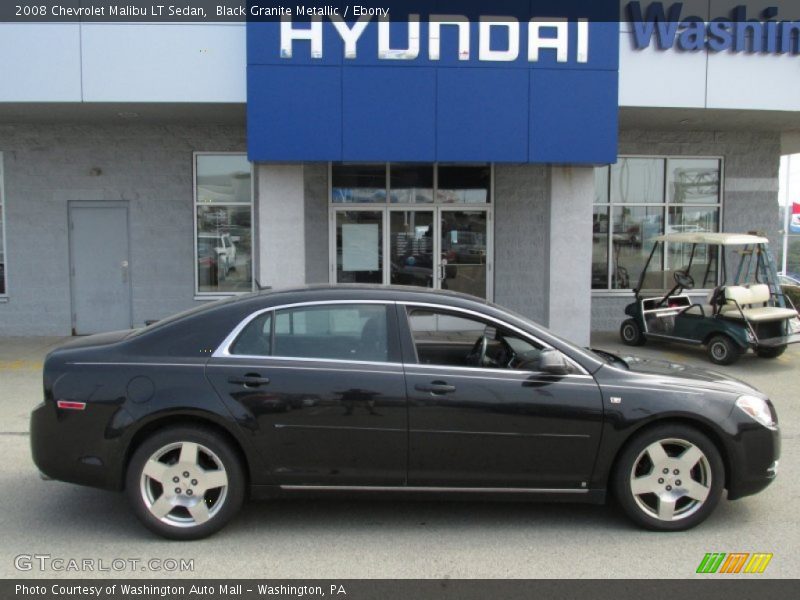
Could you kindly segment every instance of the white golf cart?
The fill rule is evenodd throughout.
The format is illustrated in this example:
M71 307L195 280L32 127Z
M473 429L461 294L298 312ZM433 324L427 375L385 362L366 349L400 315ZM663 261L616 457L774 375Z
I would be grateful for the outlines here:
M767 238L753 234L683 232L663 235L657 238L634 291L635 301L626 307L625 312L629 318L622 323L620 334L623 342L630 345L642 345L649 338L706 346L710 360L716 364L732 364L750 347L762 358L775 358L783 354L788 344L800 342L800 318L790 299L783 294ZM726 256L735 253L740 257L737 269L731 282L727 283ZM697 287L710 290L704 302L696 302L686 293ZM679 264L673 269L662 267L667 262Z

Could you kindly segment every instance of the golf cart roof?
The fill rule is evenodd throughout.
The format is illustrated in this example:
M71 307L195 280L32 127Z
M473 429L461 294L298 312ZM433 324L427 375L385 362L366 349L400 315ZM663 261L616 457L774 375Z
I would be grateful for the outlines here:
M725 246L734 245L743 245L766 244L770 241L767 238L748 234L730 233L692 232L694 233L674 233L662 235L655 238L657 242L683 243L694 244L721 245Z

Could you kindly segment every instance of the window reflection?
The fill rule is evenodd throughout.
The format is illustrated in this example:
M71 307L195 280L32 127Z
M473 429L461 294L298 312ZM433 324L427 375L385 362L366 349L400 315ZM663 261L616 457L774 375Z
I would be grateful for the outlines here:
M197 284L197 293L240 293L252 290L252 260L251 177L250 166L245 155L213 155L201 154L196 156L196 238L195 257Z
M251 200L251 172L250 165L245 155L197 155L196 160L196 175L197 203L238 203L249 204Z
M595 198L594 200L595 204L601 204L608 203L609 199L609 170L606 168L598 168L594 170L595 188Z
M432 287L434 282L433 247L434 234L433 211L392 211L390 215L391 283L401 285L413 285L425 287Z
M613 229L612 234L612 247L614 264L612 268L614 275L612 279L612 289L629 289L637 284L632 278L638 277L647 260L654 243L654 238L661 234L663 230L663 209L659 207L613 207L612 212ZM663 287L660 281L648 281L644 289L651 289L647 286L654 285L656 290ZM660 265L660 261L653 264Z
M718 160L700 159L669 159L668 164L668 202L679 204L715 204L719 202L720 180L720 166Z
M635 288L641 270L654 244L653 238L661 234L714 232L719 231L721 206L720 198L721 160L710 158L621 157L615 165L595 169L595 196L593 226L592 288L596 290ZM684 258L686 249L676 246L667 249L667 257L656 255L644 285L644 289L664 289L672 280L672 272ZM710 275L702 274L697 288L714 287L718 274L709 266ZM693 266L693 274L709 262L709 257L699 252L695 258L697 269ZM609 213L611 217L611 235L609 239ZM708 283L708 277L712 277L715 282ZM606 185L610 191L606 197Z
M610 174L611 182L611 203L639 204L663 203L664 179L664 159L636 158L620 158L616 164L611 166Z
M448 211L441 213L441 242L443 279L441 283L442 289L448 289L486 298L487 225L487 213L483 211Z
M433 203L434 171L433 165L423 166L407 166L391 165L390 176L391 203Z
M608 286L608 240L609 210L607 206L595 206L593 215L592 258L592 289L606 289Z
M478 167L462 166L440 166L438 172L437 202L456 203L481 204L489 202L490 194L491 169L487 166Z
M337 203L381 203L386 202L386 192L387 186L385 165L334 165L332 175L332 202Z

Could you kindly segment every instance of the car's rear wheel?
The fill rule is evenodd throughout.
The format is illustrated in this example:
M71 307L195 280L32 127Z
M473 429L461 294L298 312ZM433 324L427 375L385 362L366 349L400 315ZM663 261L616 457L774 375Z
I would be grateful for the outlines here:
M625 512L634 522L648 529L664 531L677 531L692 528L707 518L719 502L724 486L725 474L722 459L715 445L704 435L691 427L669 424L650 429L635 437L622 453L617 462L613 483L615 495Z
M730 365L736 362L739 358L742 352L741 348L727 335L718 334L712 337L707 344L707 351L709 358L714 364L721 365Z
M151 530L167 538L185 540L202 538L218 531L237 513L244 500L245 478L239 458L229 443L221 436L208 428L176 427L159 431L144 441L133 454L126 475L126 494L138 518Z
M637 321L631 318L632 319L626 319L622 324L620 330L620 337L625 344L632 346L640 346L646 343L646 339L642 330Z
M757 356L764 358L771 359L779 357L783 354L787 348L786 344L781 346L773 347L764 347L756 349Z

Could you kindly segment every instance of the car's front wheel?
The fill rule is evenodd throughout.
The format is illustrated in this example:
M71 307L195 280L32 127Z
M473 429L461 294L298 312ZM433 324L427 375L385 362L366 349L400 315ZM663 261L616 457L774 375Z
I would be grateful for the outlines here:
M649 530L678 531L692 528L707 518L715 508L722 495L725 477L724 467L719 451L707 437L693 428L676 424L668 424L648 430L634 438L619 457L614 475L614 492L622 508L633 521Z
M183 540L203 538L221 529L240 509L245 496L245 478L239 458L228 442L217 433L209 429L192 427L175 427L156 432L139 446L131 458L126 477L126 494L138 518L151 530L167 538Z

